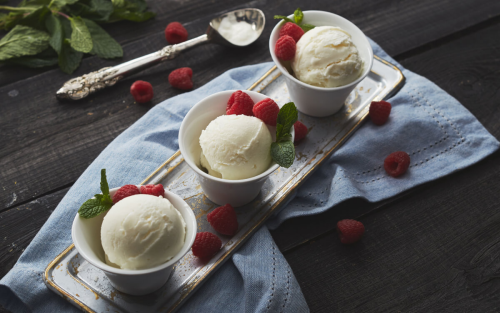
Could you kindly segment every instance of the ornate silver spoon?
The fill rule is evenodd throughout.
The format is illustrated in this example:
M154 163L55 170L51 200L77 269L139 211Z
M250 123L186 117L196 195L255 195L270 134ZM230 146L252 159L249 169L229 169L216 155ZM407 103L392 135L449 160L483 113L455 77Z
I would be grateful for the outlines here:
M241 9L226 13L210 21L206 34L200 36L182 43L173 45L169 45L158 51L115 66L101 69L67 81L56 93L57 98L61 99L78 100L107 87L115 85L118 81L127 76L166 60L175 58L181 52L201 44L210 42L233 47L243 47L249 45L259 38L264 28L265 22L265 16L261 10L253 8ZM233 26L242 23L248 23L251 27L248 40L244 42L232 37L228 35L226 27L221 28L221 23L225 26L229 25L227 21L233 21Z

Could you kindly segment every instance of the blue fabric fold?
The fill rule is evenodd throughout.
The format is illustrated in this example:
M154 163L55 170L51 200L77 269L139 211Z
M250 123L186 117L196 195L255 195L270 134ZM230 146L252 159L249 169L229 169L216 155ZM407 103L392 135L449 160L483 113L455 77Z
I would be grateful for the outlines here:
M477 162L498 149L500 143L456 100L431 82L401 67L372 41L374 53L399 67L406 77L406 85L390 100L393 108L389 122L380 128L367 121L348 142L323 164L319 170L296 192L296 197L266 224L270 228L276 228L287 218L320 213L349 198L362 197L370 201L378 201L459 170ZM71 243L71 223L81 203L99 191L100 168L106 168L110 186L114 187L141 181L178 149L177 135L182 119L192 106L205 97L219 91L233 89L246 89L273 66L271 62L230 70L197 90L174 97L157 105L119 136L107 147L74 184L12 269L0 282L0 305L14 312L79 312L76 308L46 288L42 280L43 272L48 263ZM266 227L262 227L181 308L179 312L308 312L307 304L290 267L275 244ZM381 166L387 154L399 150L407 151L411 156L411 168L403 177L396 179L389 177Z

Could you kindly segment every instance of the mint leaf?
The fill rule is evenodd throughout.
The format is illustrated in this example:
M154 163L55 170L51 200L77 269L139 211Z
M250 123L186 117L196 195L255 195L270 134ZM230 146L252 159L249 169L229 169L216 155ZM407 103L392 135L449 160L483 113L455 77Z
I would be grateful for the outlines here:
M71 38L71 47L78 51L82 52L87 53L91 52L93 47L92 39L89 31L85 23L81 17L74 17L70 19L72 29Z
M47 33L22 25L17 25L0 40L0 61L6 60L11 58L29 55L34 55L46 49L49 45L49 36Z
M310 24L300 24L302 25L298 25L305 31L303 32L306 32L314 28L315 28L315 26Z
M59 54L59 65L62 71L66 73L71 74L79 65L83 56L83 53L77 51L72 48L69 39L71 35L72 31L70 22L66 19L62 19L61 23L62 25L64 37L65 39L62 44L61 51Z
M287 22L295 23L295 21L291 19L286 16L279 15L275 15L274 18L275 19L282 19L286 21Z
M289 141L275 142L271 143L271 155L274 161L278 164L283 167L288 168L293 164L295 157L295 152L294 145L292 141L288 140Z
M97 22L107 22L113 12L113 5L110 1L104 0L91 0L89 5L81 3L77 3L71 7L73 15L79 15L83 18L90 19Z
M18 21L18 25L22 25L27 26L38 29L39 30L45 30L45 18L47 14L50 14L50 10L47 6L43 6L25 16L21 19Z
M109 186L106 177L106 171L105 169L101 169L101 177L100 188L103 195L105 197L107 196L109 199Z
M32 68L37 68L56 65L58 64L58 57L56 52L53 49L49 48L34 56L25 56L16 58L8 59L8 63L24 66Z
M50 35L50 39L49 42L52 48L59 54L61 53L62 46L64 38L64 35L62 27L61 22L58 17L57 17L52 14L51 14L45 19L45 23L47 30L48 30Z
M96 55L102 58L108 58L123 57L123 51L119 43L117 42L97 24L92 21L87 19L83 19L86 25L90 32L92 38L93 46L91 53Z
M112 204L104 204L96 198L97 199L90 199L83 203L81 207L79 208L78 212L81 217L87 219L95 217L104 212L105 212L111 208Z
M113 203L109 193L109 188L106 177L106 170L102 168L101 173L101 180L100 187L103 194L96 194L93 199L88 200L79 208L78 212L80 216L87 219L92 218L108 210L112 207Z
M300 25L303 19L303 13L300 8L297 8L294 12L294 19L296 24L299 25Z
M280 110L278 114L277 120L276 137L276 142L283 140L287 140L290 135L290 130L293 125L297 120L298 116L298 112L293 102L289 102L283 106Z
M79 1L80 0L52 0L50 3L49 7L52 8L60 9L67 5L73 4Z

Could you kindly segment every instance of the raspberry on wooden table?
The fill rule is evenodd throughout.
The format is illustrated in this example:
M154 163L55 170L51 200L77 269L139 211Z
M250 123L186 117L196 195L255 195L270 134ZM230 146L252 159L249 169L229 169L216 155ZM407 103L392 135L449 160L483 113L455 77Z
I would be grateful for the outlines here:
M296 45L295 41L291 36L285 35L284 36L279 38L276 43L275 48L275 53L278 58L283 60L286 61L291 60L294 58L296 51Z
M255 117L259 118L265 123L272 126L276 126L278 114L280 109L276 102L269 98L260 101L254 105L252 110Z
M207 219L211 226L218 232L222 234L231 236L235 235L238 229L238 223L236 213L234 209L229 203L225 205L217 208L211 212L207 215Z
M281 28L279 32L279 37L281 37L287 35L293 38L295 42L298 42L301 37L305 33L301 27L294 23L288 22L281 27Z
M140 194L139 188L137 186L133 185L124 185L116 191L112 198L113 204L117 203L121 200L125 198L133 195Z
M145 103L150 101L153 97L153 88L151 84L148 82L139 80L137 81L136 81L131 85L130 92L134 98L136 102L141 103Z
M397 177L402 175L406 172L409 167L410 163L410 157L407 152L402 151L398 151L390 154L384 161L384 168L389 175L393 177Z
M392 107L390 103L385 101L372 101L370 105L369 112L370 117L373 123L377 125L382 125L386 123L389 117L391 110Z
M167 41L171 44L177 44L186 41L188 37L188 33L186 29L183 27L181 23L177 22L170 22L165 29L165 37Z
M349 219L345 219L337 222L337 231L340 237L341 243L346 244L351 244L357 242L363 235L365 230L364 225L360 222L355 220Z
M192 246L192 254L204 261L208 261L212 257L221 249L222 243L220 239L215 235L209 232L202 232L196 234L195 240Z
M240 90L238 90L231 95L228 101L226 109L226 115L242 115L253 116L253 110L254 103L250 96L244 92Z
M308 132L308 130L306 126L301 122L300 121L296 121L294 124L295 135L294 139L294 143L297 143L304 138L305 138Z
M193 84L192 79L193 72L191 68L187 67L183 67L185 68L180 68L173 71L169 74L168 79L169 83L175 88L183 90L189 90L193 88Z
M140 193L143 194L149 194L155 196L160 196L164 197L165 192L164 188L162 184L152 185L154 184L150 184L148 185L144 185L140 187Z

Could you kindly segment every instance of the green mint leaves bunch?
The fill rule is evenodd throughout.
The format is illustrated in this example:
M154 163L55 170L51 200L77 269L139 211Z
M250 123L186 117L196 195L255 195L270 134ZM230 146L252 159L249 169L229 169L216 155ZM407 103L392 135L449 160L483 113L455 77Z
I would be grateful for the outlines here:
M35 68L50 66L58 64L63 72L72 73L79 65L84 54L88 53L106 59L114 58L123 56L123 51L119 43L100 27L97 23L108 23L123 20L138 22L145 21L151 18L156 14L147 11L147 6L144 0L31 0L22 2L18 7L0 6L0 30L11 30L0 41L0 61ZM8 10L8 14L1 12Z
M289 168L293 164L295 157L295 150L290 131L294 124L298 118L298 112L293 102L289 102L282 107L278 113L276 129L276 141L271 144L271 155L273 160L282 167Z
M298 8L294 11L294 15L293 20L287 17L287 16L280 15L276 15L275 14L274 19L281 19L285 21L286 22L290 22L298 25L299 26L306 32L314 28L316 26L309 24L304 24L302 23L303 17L303 13L300 8Z
M94 198L88 200L82 204L78 211L79 215L83 218L87 219L95 217L109 210L112 206L113 202L109 193L109 188L106 177L106 170L102 168L101 173L101 180L100 187L103 194L98 194L94 195Z

